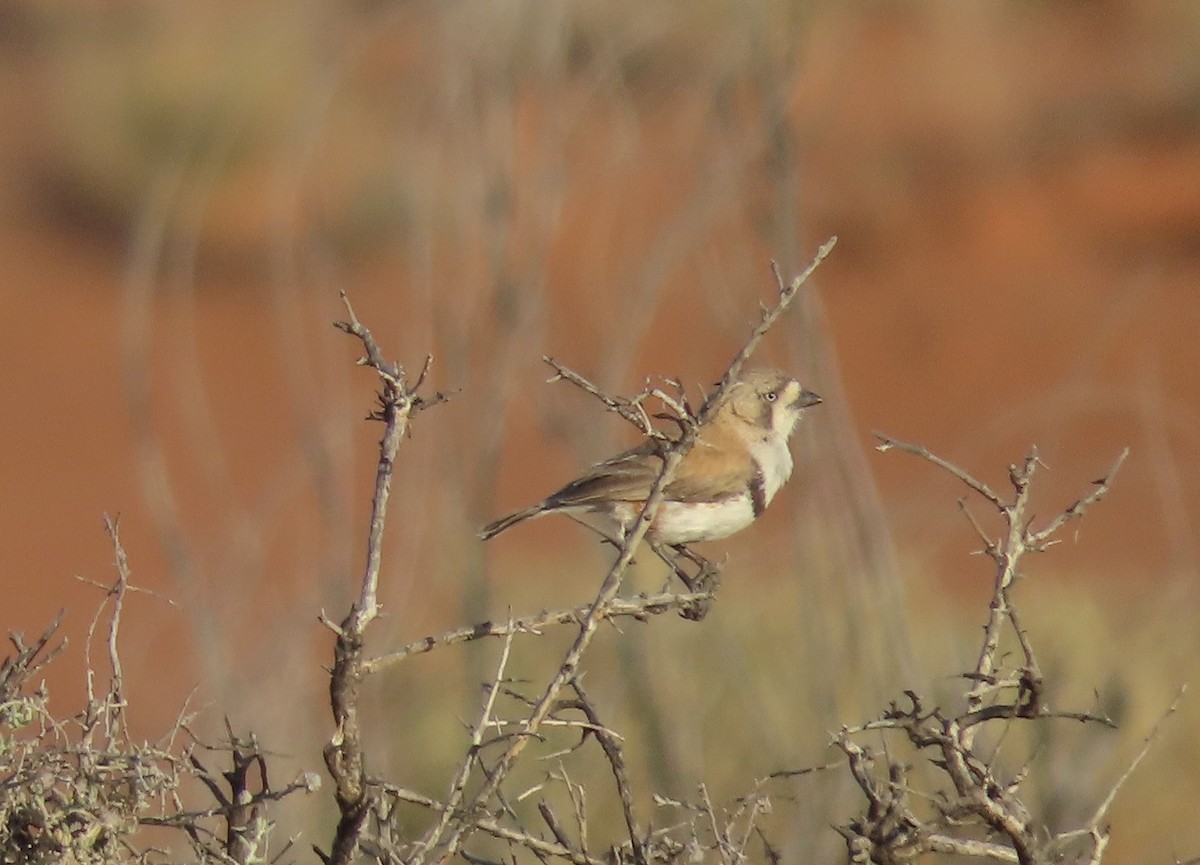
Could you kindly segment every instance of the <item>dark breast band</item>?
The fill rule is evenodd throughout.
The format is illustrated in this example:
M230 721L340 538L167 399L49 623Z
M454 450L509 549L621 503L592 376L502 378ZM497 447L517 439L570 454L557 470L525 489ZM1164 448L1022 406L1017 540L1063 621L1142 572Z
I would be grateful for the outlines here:
M755 460L755 470L751 479L749 491L752 505L753 514L756 519L760 516L767 506L765 483L765 478L760 464Z

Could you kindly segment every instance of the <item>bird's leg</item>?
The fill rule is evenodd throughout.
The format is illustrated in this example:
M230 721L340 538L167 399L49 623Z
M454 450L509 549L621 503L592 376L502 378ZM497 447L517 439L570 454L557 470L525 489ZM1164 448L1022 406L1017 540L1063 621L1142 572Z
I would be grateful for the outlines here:
M691 592L695 592L696 588L693 578L679 563L680 554L687 549L681 545L669 545L676 552L673 556L660 541L650 540L650 545L653 551L666 563L673 573L685 586Z
M719 582L720 566L694 551L684 544L675 544L665 545L659 542L651 542L652 549L671 569L673 573L691 593L702 593L714 589ZM698 569L694 574L690 573L680 563L683 558L695 565ZM667 547L673 552L668 552Z
M688 603L680 612L680 616L693 621L702 620L707 614L713 602L716 589L719 585L722 565L711 561L682 544L670 545L676 556L669 563L676 574L692 593L704 596ZM679 564L679 559L686 559L698 567L695 575L687 574Z
M679 544L672 547L680 556L686 558L698 567L696 574L691 578L692 582L688 587L693 591L705 592L714 591L719 584L721 569L721 565L713 562L685 545Z

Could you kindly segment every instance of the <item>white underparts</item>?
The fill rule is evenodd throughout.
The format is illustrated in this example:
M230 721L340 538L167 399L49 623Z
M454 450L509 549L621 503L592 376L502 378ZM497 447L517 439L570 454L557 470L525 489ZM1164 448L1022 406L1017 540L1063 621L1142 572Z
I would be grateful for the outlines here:
M723 538L735 533L751 524L755 517L751 496L748 492L714 502L688 502L664 501L660 504L651 533L655 539L667 544L682 544ZM633 504L620 504L615 509L616 524L612 526L622 534L631 530L641 507Z

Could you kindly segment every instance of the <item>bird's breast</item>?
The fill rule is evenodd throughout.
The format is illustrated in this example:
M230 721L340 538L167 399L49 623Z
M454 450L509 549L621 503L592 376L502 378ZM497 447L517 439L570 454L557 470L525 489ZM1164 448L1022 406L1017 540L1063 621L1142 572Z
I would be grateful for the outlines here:
M660 505L651 532L657 540L669 544L681 544L720 539L733 534L750 525L756 517L750 493L746 493L711 502L687 502L665 501Z
M770 435L751 444L751 454L758 466L762 479L765 504L769 504L775 495L789 478L793 469L793 461L785 438Z

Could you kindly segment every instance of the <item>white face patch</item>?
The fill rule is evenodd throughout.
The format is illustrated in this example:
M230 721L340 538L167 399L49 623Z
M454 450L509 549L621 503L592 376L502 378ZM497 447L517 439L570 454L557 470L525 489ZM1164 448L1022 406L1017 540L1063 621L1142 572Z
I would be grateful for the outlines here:
M799 383L793 380L788 382L779 394L779 398L771 405L772 414L771 425L774 432L786 439L790 436L799 418L799 412L793 407L799 396L802 388Z

